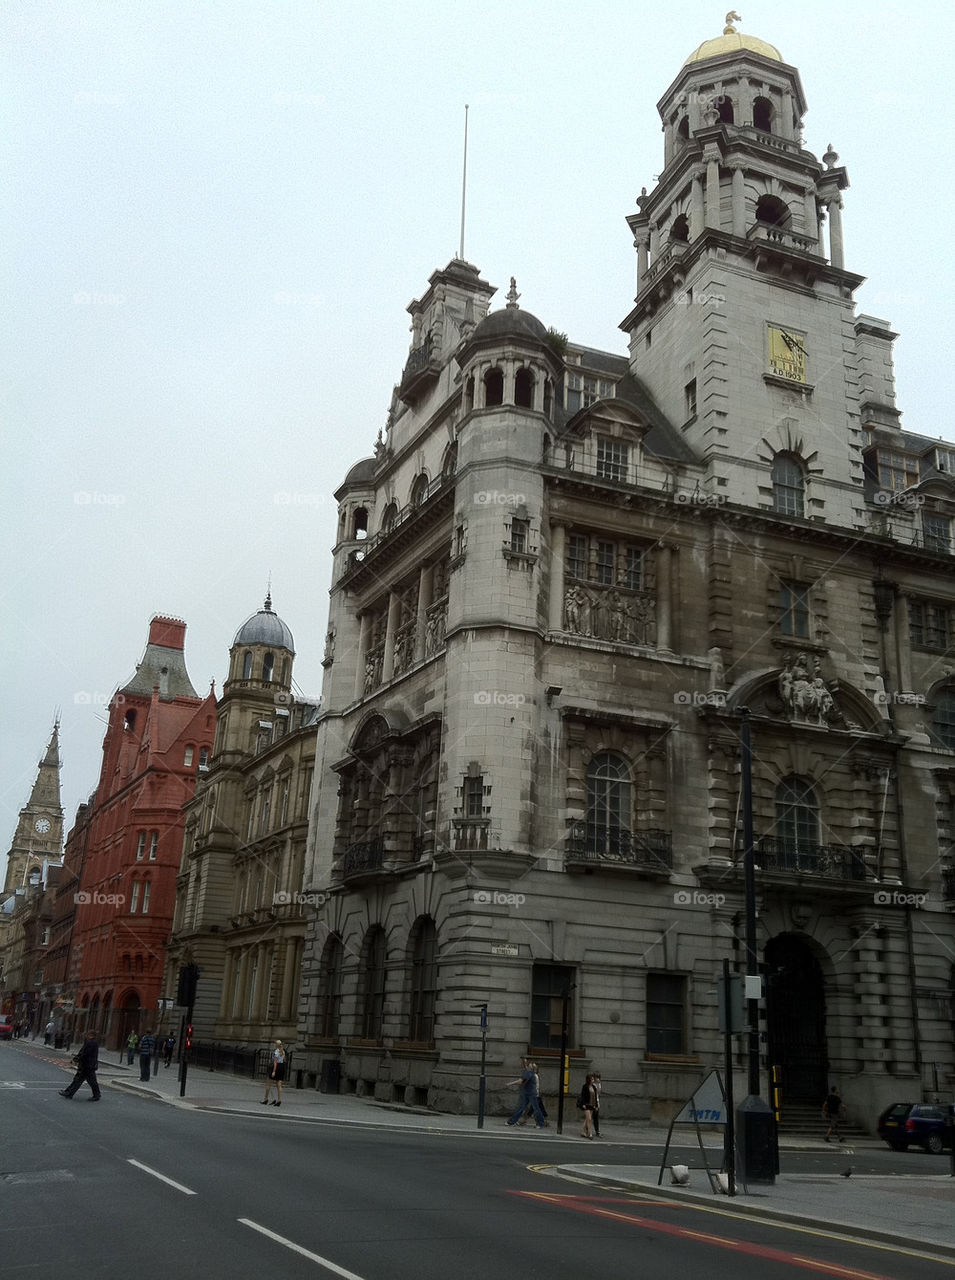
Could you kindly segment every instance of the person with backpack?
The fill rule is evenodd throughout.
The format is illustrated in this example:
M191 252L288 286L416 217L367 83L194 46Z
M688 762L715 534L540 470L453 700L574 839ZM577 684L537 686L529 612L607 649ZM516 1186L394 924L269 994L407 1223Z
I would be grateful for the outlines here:
M581 1088L577 1102L578 1108L584 1112L584 1121L581 1136L592 1140L595 1136L593 1120L594 1114L598 1108L599 1100L595 1086L593 1073L589 1073L584 1084Z
M150 1081L150 1072L152 1057L156 1051L156 1040L150 1028L138 1042L140 1062L141 1081L146 1082Z

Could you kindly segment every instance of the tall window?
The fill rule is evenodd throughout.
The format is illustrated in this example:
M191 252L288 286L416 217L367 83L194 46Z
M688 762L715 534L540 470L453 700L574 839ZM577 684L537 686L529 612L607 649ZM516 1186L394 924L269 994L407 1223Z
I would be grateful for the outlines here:
M136 914L138 906L140 889L140 882L134 880L131 887L130 906L130 914Z
M142 893L141 914L146 915L148 912L151 890L151 882L147 880L143 882Z
M809 587L804 584L785 582L780 584L779 593L780 615L780 634L808 640L810 632Z
M385 934L381 926L374 926L366 935L363 951L362 968L361 1033L364 1039L376 1040L381 1039L385 983Z
M267 652L264 656L263 661L263 669L262 676L263 682L271 682L273 678L274 668L274 656L271 652Z
M328 1039L336 1038L339 1033L342 987L343 943L339 935L333 934L328 938L323 952L320 975L318 1022L318 1033L320 1037Z
M484 813L484 779L483 775L464 777L463 784L462 809L464 818L482 818Z
M145 854L147 837L145 832L140 832L138 836L136 855L137 862L143 860Z
M776 837L783 843L783 853L799 855L814 853L819 843L819 821L818 806L814 790L810 782L797 776L790 776L778 784L776 791Z
M639 591L642 587L643 547L634 544L612 541L584 534L571 533L567 538L567 577L604 586L617 586Z
M626 851L630 837L631 815L631 786L629 765L623 757L615 753L603 752L594 756L589 765L587 775L587 806L586 831L588 851L613 855Z
M804 501L805 479L802 467L792 455L780 454L774 458L772 469L773 510L787 515L804 516Z
M573 995L575 972L571 967L542 963L533 965L531 1007L530 1046L536 1049L560 1049L564 998L567 997L567 1012L568 1048L575 1046Z
M154 831L150 833L148 860L155 861L157 857L158 849L158 843L159 837L158 832Z
M251 678L253 656L250 651L246 651L243 658L242 680L247 680Z
M511 551L524 554L528 551L530 520L514 517L511 521L509 546Z
M933 718L933 728L936 738L946 747L951 750L955 750L955 691L945 690L937 697Z
M646 1053L666 1055L680 1055L686 1053L686 1021L687 979L685 975L668 973L648 973L646 981Z
M918 459L892 451L879 449L876 456L878 475L878 482L883 489L898 492L918 482Z
M435 1008L437 983L436 932L433 919L428 915L417 920L412 936L409 1038L416 1042L431 1042L434 1038Z

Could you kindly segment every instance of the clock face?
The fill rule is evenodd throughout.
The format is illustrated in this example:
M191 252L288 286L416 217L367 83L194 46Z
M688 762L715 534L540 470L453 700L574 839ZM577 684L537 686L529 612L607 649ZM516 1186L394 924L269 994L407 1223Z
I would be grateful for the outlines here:
M51 828L51 823L49 819L42 817L36 820L35 825L35 829L37 833L42 835L48 833Z
M798 383L806 383L806 357L805 336L791 330L771 325L768 330L769 360L770 371L776 376Z

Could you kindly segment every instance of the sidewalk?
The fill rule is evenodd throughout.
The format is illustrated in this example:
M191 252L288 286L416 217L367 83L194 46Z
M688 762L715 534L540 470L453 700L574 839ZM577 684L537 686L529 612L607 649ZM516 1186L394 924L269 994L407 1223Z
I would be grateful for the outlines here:
M357 1125L387 1131L411 1131L513 1141L515 1132L540 1144L542 1159L567 1176L658 1196L821 1229L842 1228L850 1234L955 1257L955 1183L947 1157L926 1157L926 1173L913 1176L842 1176L857 1152L885 1149L880 1141L870 1137L830 1148L806 1138L780 1139L784 1168L786 1151L816 1151L832 1155L832 1172L807 1174L780 1173L773 1186L753 1186L745 1193L740 1179L736 1198L712 1194L697 1148L693 1151L690 1186L672 1187L667 1169L661 1187L656 1184L667 1131L644 1122L608 1123L597 1150L613 1150L615 1155L635 1147L633 1164L561 1163L581 1153L577 1112L565 1114L565 1132L507 1129L503 1116L488 1115L483 1130L477 1130L475 1115L459 1116L375 1102L371 1099L285 1087L282 1108L263 1107L264 1082L190 1066L182 1099L176 1066L161 1067L148 1083L140 1081L138 1061L128 1067L111 1055L100 1057L100 1084L188 1108L255 1115L266 1121L291 1119ZM715 1134L704 1137L713 1169L719 1169L721 1146ZM682 1141L695 1144L695 1137L688 1132ZM594 1144L587 1145L587 1155L595 1155Z

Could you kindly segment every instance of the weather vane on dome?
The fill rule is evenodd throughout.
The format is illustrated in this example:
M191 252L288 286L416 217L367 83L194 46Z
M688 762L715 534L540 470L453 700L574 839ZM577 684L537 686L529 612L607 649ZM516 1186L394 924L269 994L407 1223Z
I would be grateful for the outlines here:
M518 300L521 295L516 288L516 278L512 276L510 279L510 288L506 297L507 300L506 305L508 309L518 308Z
M736 28L732 24L735 22L741 22L742 20L740 15L734 11L729 11L725 17L725 21L726 25L723 32L724 35L737 34Z

